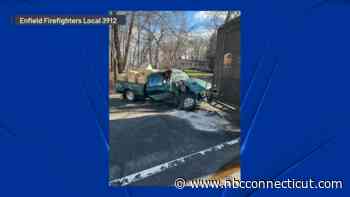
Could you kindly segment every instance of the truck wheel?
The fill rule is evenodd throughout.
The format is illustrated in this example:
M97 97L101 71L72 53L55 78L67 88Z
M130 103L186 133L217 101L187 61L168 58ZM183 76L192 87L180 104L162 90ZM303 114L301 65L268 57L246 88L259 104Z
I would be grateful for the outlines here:
M194 110L194 109L196 106L196 99L195 95L191 94L185 94L181 97L179 105L179 108L187 111Z
M135 101L135 95L133 91L129 90L128 89L125 93L125 98L129 101Z

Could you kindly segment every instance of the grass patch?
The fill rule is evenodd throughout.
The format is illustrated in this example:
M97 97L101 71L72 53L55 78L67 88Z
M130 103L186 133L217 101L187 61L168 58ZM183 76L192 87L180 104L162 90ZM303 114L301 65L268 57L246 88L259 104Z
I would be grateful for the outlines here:
M185 69L186 70L182 70L191 77L210 77L214 74L213 73L198 71L199 70Z

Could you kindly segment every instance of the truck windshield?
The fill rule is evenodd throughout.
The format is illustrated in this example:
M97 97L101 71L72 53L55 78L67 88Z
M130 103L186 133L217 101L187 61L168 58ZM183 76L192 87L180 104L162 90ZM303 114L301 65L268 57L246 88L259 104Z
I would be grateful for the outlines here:
M172 75L172 80L176 82L177 81L181 81L181 80L185 81L189 79L189 77L186 73L182 72L173 72Z

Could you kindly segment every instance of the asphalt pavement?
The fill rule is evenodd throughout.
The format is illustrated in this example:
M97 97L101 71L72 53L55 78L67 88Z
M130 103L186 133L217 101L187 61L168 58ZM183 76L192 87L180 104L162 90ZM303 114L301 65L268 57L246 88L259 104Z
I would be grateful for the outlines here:
M174 109L174 107L163 103L155 103L148 101L141 101L133 103L126 102L119 95L113 95L110 99L110 134L109 138L110 148L110 170L109 175L110 185L115 186L127 185L146 186L171 186L176 178L194 179L214 173L228 165L239 164L239 125L234 121L225 119L222 111L204 105L193 112L187 112Z

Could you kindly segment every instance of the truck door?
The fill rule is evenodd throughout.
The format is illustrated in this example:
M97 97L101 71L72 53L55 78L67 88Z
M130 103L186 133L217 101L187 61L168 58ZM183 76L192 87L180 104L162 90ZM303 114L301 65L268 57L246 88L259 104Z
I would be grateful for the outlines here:
M172 96L170 90L170 83L167 79L166 81L165 78L162 73L154 73L156 74L151 74L148 78L148 80L146 86L146 94L153 99L157 101L159 101L171 98Z

